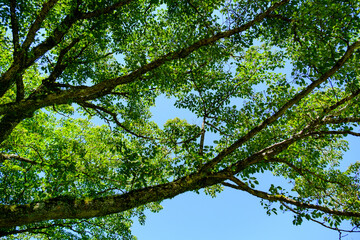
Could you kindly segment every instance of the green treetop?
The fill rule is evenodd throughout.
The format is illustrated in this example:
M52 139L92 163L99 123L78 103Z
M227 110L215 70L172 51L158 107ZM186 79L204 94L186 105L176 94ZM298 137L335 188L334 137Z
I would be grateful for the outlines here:
M195 0L47 0L2 0L0 6L0 236L25 239L132 239L130 228L133 216L144 220L144 210L158 211L162 200L174 197L182 193L202 189L213 196L225 187L237 189L259 197L268 213L280 209L294 213L294 224L301 224L303 219L315 221L336 230L344 220L356 229L360 223L360 208L359 161L339 170L342 154L349 147L344 138L348 135L359 136L360 108L360 38L360 2L356 0L261 0L257 1ZM151 108L161 94L173 99L176 107L186 109L196 115L202 124L191 124L181 118L169 119L162 127L152 121ZM290 181L291 187L272 185L267 191L259 190L257 176L267 170ZM282 73L286 62L292 64L291 75ZM99 127L91 122L96 117L108 124ZM217 139L209 145L209 132Z

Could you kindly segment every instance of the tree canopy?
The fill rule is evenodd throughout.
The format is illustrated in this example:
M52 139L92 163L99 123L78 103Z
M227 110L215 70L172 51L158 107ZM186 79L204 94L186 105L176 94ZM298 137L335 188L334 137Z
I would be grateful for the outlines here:
M184 0L180 1L168 0L2 0L0 4L0 72L0 235L7 239L132 239L130 228L133 217L145 220L144 210L160 211L162 200L172 198L184 192L204 190L213 197L225 187L237 189L260 198L266 212L289 211L294 214L294 224L301 224L304 219L314 221L337 231L344 220L356 230L360 223L360 161L341 167L342 153L348 149L346 135L359 136L360 108L360 2L356 0ZM181 117L170 119L162 126L153 121L151 111L159 95L175 100L175 107L189 110L201 120L201 124L194 124ZM292 187L273 185L265 191L259 188L259 174L267 171L284 178ZM212 142L206 141L210 133L217 139ZM103 125L94 124L94 119L102 119ZM286 72L285 65L292 70Z

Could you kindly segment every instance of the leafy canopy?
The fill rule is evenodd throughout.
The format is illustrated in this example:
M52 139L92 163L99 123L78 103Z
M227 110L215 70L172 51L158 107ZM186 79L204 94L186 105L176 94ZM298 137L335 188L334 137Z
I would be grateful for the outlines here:
M203 189L213 197L225 187L231 187L259 197L268 213L284 210L294 213L294 224L301 224L304 219L317 222L337 231L344 220L357 229L360 223L359 176L360 162L355 162L346 168L340 168L342 153L348 149L346 135L359 136L360 108L360 57L359 20L360 2L356 0L261 0L257 1L187 0L182 1L164 0L47 0L5 0L0 3L0 214L0 236L10 239L133 239L129 228L135 216L143 223L145 219L144 210L159 211L161 201L185 192ZM186 109L196 115L201 124L192 124L181 118L169 119L162 127L152 120L152 109L158 96L165 96L174 100L177 108ZM259 174L267 170L291 182L291 187L273 185L266 191L259 190ZM210 132L216 138L213 142L207 141ZM100 119L106 124L100 126L93 123Z

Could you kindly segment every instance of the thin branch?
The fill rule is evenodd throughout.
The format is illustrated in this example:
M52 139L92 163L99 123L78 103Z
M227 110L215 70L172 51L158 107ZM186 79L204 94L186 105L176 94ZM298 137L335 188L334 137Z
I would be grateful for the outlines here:
M109 94L118 96L129 97L129 93L127 92L110 92Z
M117 190L121 191L123 193L125 192L121 189L114 187L111 188L109 188L102 191L96 193L97 197L98 196L105 193L110 191Z
M81 38L82 37L78 37L78 38L73 39L69 45L62 49L60 51L57 62L56 66L60 66L64 57L76 44L80 42Z
M114 52L111 52L107 53L103 55L88 61L74 61L74 63L79 64L86 64L96 62L102 59L104 59L109 56L114 54Z
M48 38L34 48L31 52L32 58L27 59L26 66L30 65L37 59L43 55L49 50L61 42L63 38L74 24L80 20L99 17L101 15L109 13L131 2L133 0L126 0L128 1L119 2L111 6L100 9L91 13L79 13L79 4L74 8L72 13L65 17L64 19Z
M67 223L59 224L52 224L43 226L28 228L20 230L6 231L0 231L0 237L12 235L29 232L29 233L40 234L48 234L44 232L39 232L39 230L48 229L48 228L57 227L67 227L68 225L79 224L77 223L87 222L86 220L82 220L80 221Z
M186 0L186 1L191 7L191 9L192 7L199 16L200 14L200 16L203 20L203 22L207 29L211 31L212 35L215 31L215 29L213 29L209 23L209 21L207 21L205 16L201 13L199 11L195 5L194 7L194 4L190 1L192 0Z
M322 226L332 230L334 230L342 232L355 233L359 233L360 231L355 231L354 229L350 230L341 229L337 228L331 227L311 217L310 216L308 220L310 220L321 225ZM301 215L301 213L295 210L286 204L282 202L281 205L282 205L286 208L292 212L297 215Z
M211 123L207 121L205 121L205 124L213 128L217 131L221 133L221 135L223 135L228 137L233 136L228 134L227 134L222 131L217 127Z
M269 18L274 18L282 20L289 23L296 22L292 19L291 19L279 14L270 14L266 17Z
M88 88L88 86L82 85L76 85L78 86L67 84L54 82L53 84L52 82L52 86L57 87L67 88L72 89L84 89Z
M67 115L62 113L57 110L55 105L52 106L52 107L55 112L60 115L66 118L70 118L71 117Z
M359 95L360 95L360 89L355 90L357 91L352 92L352 94L343 98L327 108L325 108L322 112L327 114L336 109L340 106L348 102L353 99ZM360 45L360 40L359 42L359 47Z
M291 137L280 142L275 143L269 146L264 148L248 157L231 165L219 172L222 174L235 174L246 168L250 165L257 163L264 160L268 160L274 157L281 152L287 148L296 141L315 135L311 132L317 127L322 126L324 117L321 115L309 123L299 132L295 134ZM350 100L358 94L360 93L360 91L344 98L336 103L323 110L324 115L328 113ZM220 162L223 158L230 154L228 150L230 148L226 148L208 163L204 166L212 164L216 161ZM201 169L200 171L205 171Z
M80 106L92 108L91 109L99 110L107 114L108 114L112 117L114 122L120 127L127 132L137 137L150 140L155 140L158 138L154 138L146 136L141 135L134 132L126 127L121 123L120 122L117 117L117 114L109 110L104 107L99 106L88 102L77 102Z
M275 195L265 192L251 188L246 184L237 178L233 176L229 176L228 179L235 183L237 185L229 184L225 182L222 184L239 190L245 191L255 196L266 200L273 201L278 202L276 201L287 203L296 206L300 208L312 209L322 211L322 212L340 216L355 217L360 217L360 212L352 212L342 211L334 209L331 209L327 207L308 203L298 201L280 194Z
M324 124L333 124L350 123L360 123L360 117L343 117L327 116L323 121Z
M270 159L269 158L268 162L275 162L282 163L286 165L305 178L306 178L305 173L303 172L305 172L325 182L330 183L337 184L341 186L342 187L347 187L343 183L326 179L322 176L321 176L317 173L311 171L305 168L305 169L298 167L286 160L282 158L274 157Z
M308 134L311 135L351 135L360 137L360 133L355 132L351 131L347 130L349 131L315 131Z
M201 131L197 134L196 134L192 137L188 139L178 142L174 143L178 145L181 144L186 144L197 139L200 135L201 137L202 131Z

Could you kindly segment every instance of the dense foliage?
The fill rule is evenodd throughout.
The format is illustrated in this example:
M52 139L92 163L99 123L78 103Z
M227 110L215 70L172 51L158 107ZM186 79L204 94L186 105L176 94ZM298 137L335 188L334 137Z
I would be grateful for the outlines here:
M7 239L132 239L130 228L134 216L144 221L144 210L159 211L161 201L185 192L203 189L213 196L227 186L260 197L268 212L280 210L293 212L295 225L307 219L336 230L344 220L357 229L360 223L360 162L355 162L346 168L339 168L343 152L347 150L346 135L359 136L360 108L360 2L356 0L206 0L121 0L2 0L0 4L0 215L0 235ZM202 124L192 124L181 118L169 119L162 127L153 121L151 110L159 96L167 96L179 108L186 109L196 115ZM291 187L272 185L267 191L259 190L257 176L267 170L291 182ZM207 141L210 131L215 141ZM104 125L95 124L100 118Z

